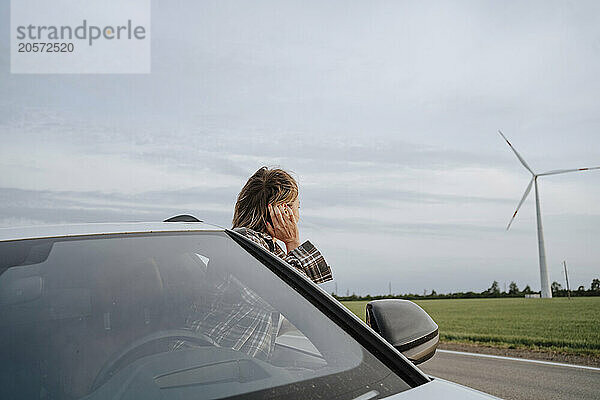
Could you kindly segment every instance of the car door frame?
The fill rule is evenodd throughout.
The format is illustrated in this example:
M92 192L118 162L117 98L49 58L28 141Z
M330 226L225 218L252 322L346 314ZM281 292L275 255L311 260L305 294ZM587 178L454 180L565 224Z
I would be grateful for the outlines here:
M304 275L299 272L282 259L243 235L230 229L224 231L239 245L313 305L358 342L373 355L398 375L408 384L412 387L416 387L431 381L429 377L422 372L396 349L339 302Z

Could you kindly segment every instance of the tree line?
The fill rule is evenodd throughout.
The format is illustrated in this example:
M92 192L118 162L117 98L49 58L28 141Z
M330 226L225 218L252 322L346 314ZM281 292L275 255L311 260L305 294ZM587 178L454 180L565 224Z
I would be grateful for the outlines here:
M493 281L490 287L481 292L456 292L444 294L438 293L434 290L427 294L418 294L410 293L406 294L370 295L362 296L354 294L345 296L339 296L332 292L332 296L341 301L369 300L388 299L394 298L401 299L413 300L424 299L448 299L471 298L499 298L522 297L528 294L534 294L539 293L532 290L528 284L524 289L520 290L514 280L510 283L507 290L501 292L498 281ZM592 281L588 290L582 285L575 290L570 290L570 295L574 297L593 296L600 296L600 279L597 278ZM567 297L569 293L562 285L555 281L551 286L552 293L554 297Z

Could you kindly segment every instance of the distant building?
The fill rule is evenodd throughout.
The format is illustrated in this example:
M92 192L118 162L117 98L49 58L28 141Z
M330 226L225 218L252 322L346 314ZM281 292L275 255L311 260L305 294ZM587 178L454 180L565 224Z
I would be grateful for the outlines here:
M531 294L525 294L524 297L527 298L540 298L540 293L535 293Z

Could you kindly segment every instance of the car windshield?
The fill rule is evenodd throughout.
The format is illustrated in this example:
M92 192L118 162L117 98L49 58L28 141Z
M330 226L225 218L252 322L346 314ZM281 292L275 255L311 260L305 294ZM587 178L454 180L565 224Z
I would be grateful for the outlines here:
M36 239L0 243L0 373L0 399L146 399L299 398L372 399L409 389L409 385L366 350L360 344L223 232L201 232L98 236L63 239Z

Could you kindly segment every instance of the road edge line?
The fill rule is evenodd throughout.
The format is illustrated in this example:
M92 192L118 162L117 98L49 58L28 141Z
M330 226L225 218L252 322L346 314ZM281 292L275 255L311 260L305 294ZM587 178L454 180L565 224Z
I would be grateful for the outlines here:
M504 360L525 362L541 364L554 366L575 368L592 370L595 371L600 371L600 368L596 367L581 365L561 363L548 361L528 359L512 357L492 355L487 354L475 353L464 352L449 350L439 349L435 351L437 352L451 354L463 355L480 357L485 358L500 359Z

